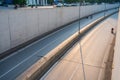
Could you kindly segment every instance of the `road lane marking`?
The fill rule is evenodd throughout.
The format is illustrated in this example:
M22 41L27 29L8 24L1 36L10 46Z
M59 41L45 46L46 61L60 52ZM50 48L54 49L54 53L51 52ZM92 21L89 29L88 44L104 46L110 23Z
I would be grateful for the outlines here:
M1 62L16 54L19 52L33 45L46 38L62 30L68 27L69 25L68 26L60 29L44 37L39 40L36 41L30 44L22 49L18 50L19 51L14 52L15 54L11 54L11 55L1 60L0 61ZM102 14L105 12L101 12L103 13L95 14L95 16L101 15L100 14L102 15L100 16L98 18L102 16L104 16ZM109 10L111 11L107 11L107 14L113 11L116 11L114 10ZM94 17L95 19L97 18L95 17ZM92 21L92 20L91 19L91 21ZM89 24L89 23L88 22L88 24Z
M2 75L0 77L1 78L7 74L14 69L20 65L24 62L28 60L30 58L35 55L40 51L52 43L58 39L60 38L58 38L54 40L49 44L48 44L33 54L32 55L25 59L21 62L12 68ZM56 31L56 32L52 33L49 35L48 35L41 39L32 44L31 44L23 49L21 50L23 50L30 46L35 44L36 43L40 41L53 34L57 33L57 32L62 30L67 28L68 27L70 26L67 26L67 27L61 29ZM16 51L16 53L17 53L17 52ZM14 55L15 55L15 54L14 53Z
M7 74L11 71L13 70L26 61L30 58L32 57L45 48L56 41L60 38L62 37L60 37L54 40L49 44L48 44L36 52L32 54L32 55L25 59L21 62L9 70L5 73L0 76L0 78L1 78ZM62 35L61 34L61 36L62 36Z

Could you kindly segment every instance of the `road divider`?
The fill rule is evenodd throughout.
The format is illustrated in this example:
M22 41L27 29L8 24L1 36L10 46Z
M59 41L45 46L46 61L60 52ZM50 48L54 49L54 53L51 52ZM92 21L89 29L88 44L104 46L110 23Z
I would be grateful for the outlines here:
M78 32L77 32L71 36L55 48L48 53L48 54L44 56L29 68L23 73L16 78L16 80L38 80L40 78L53 66L65 53L77 42L90 31L98 24L110 16L118 12L117 10L116 12L114 12L106 16L100 18L89 24L80 30L80 34L81 32L80 36Z

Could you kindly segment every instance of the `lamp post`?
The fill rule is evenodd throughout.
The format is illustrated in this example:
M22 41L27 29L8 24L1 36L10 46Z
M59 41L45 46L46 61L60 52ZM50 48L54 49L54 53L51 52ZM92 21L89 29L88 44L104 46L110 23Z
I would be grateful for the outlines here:
M119 2L119 9L120 7L120 0Z
M47 0L46 1L46 6L48 4L47 1Z
M36 6L35 4L36 8L37 8L37 0L35 0L35 2Z
M82 51L83 53L82 49L81 42L79 42L79 47L80 49L79 50L81 58L82 66L82 68L84 80L86 80L86 77L84 65L83 55ZM81 31L80 33L81 25L80 19L79 21L78 31L79 37L80 40ZM79 2L79 19L81 18L81 4L82 0L80 1Z
M64 0L62 0L62 3L64 7Z
M104 3L105 8L104 11L104 18L106 14L106 3Z
M33 0L32 1L31 8L33 8Z

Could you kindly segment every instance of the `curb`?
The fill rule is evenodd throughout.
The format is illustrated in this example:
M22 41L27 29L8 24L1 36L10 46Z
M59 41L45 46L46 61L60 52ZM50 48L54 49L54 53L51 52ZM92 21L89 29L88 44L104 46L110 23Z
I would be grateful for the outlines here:
M54 49L51 51L46 55L39 60L24 72L19 76L15 79L18 80L36 80L41 78L52 66L53 65L69 50L73 45L83 37L90 31L98 24L102 21L109 17L110 16L118 12L117 10L116 12L114 12L111 14L104 17L102 17L93 22L80 30L81 35L78 35L78 32L77 32L70 37L59 45Z
M0 56L0 60L10 55L16 51L19 51L17 50L21 49L26 46L36 41L49 34L55 31L65 27L65 26L80 20L81 19L89 17L89 16L97 14L105 11L112 10L117 8L119 7L114 7L116 8L113 8L101 11L91 14L82 18L76 20L68 23L55 29L45 33L36 37L32 39L17 46L6 51L1 53Z

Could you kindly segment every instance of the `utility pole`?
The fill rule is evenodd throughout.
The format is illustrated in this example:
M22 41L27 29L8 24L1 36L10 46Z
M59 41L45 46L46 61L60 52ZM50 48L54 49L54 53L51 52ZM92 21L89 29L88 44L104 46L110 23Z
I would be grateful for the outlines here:
M83 54L81 43L82 42L79 42L79 46L80 50L79 50L81 57L82 64L82 68L84 79L85 80L86 80L86 77L84 65ZM80 40L81 31L80 33L81 25L80 19L81 17L81 2L83 1L79 1L79 24L78 29L79 38Z
M120 0L119 2L119 9L120 7Z
M46 1L46 6L48 4L47 1L47 0Z
M106 12L106 5L107 1L105 0L104 7L105 5L104 16L105 18Z
M35 4L36 8L37 8L37 0L35 0L35 2L36 6Z
M62 0L63 5L64 7L64 0Z

